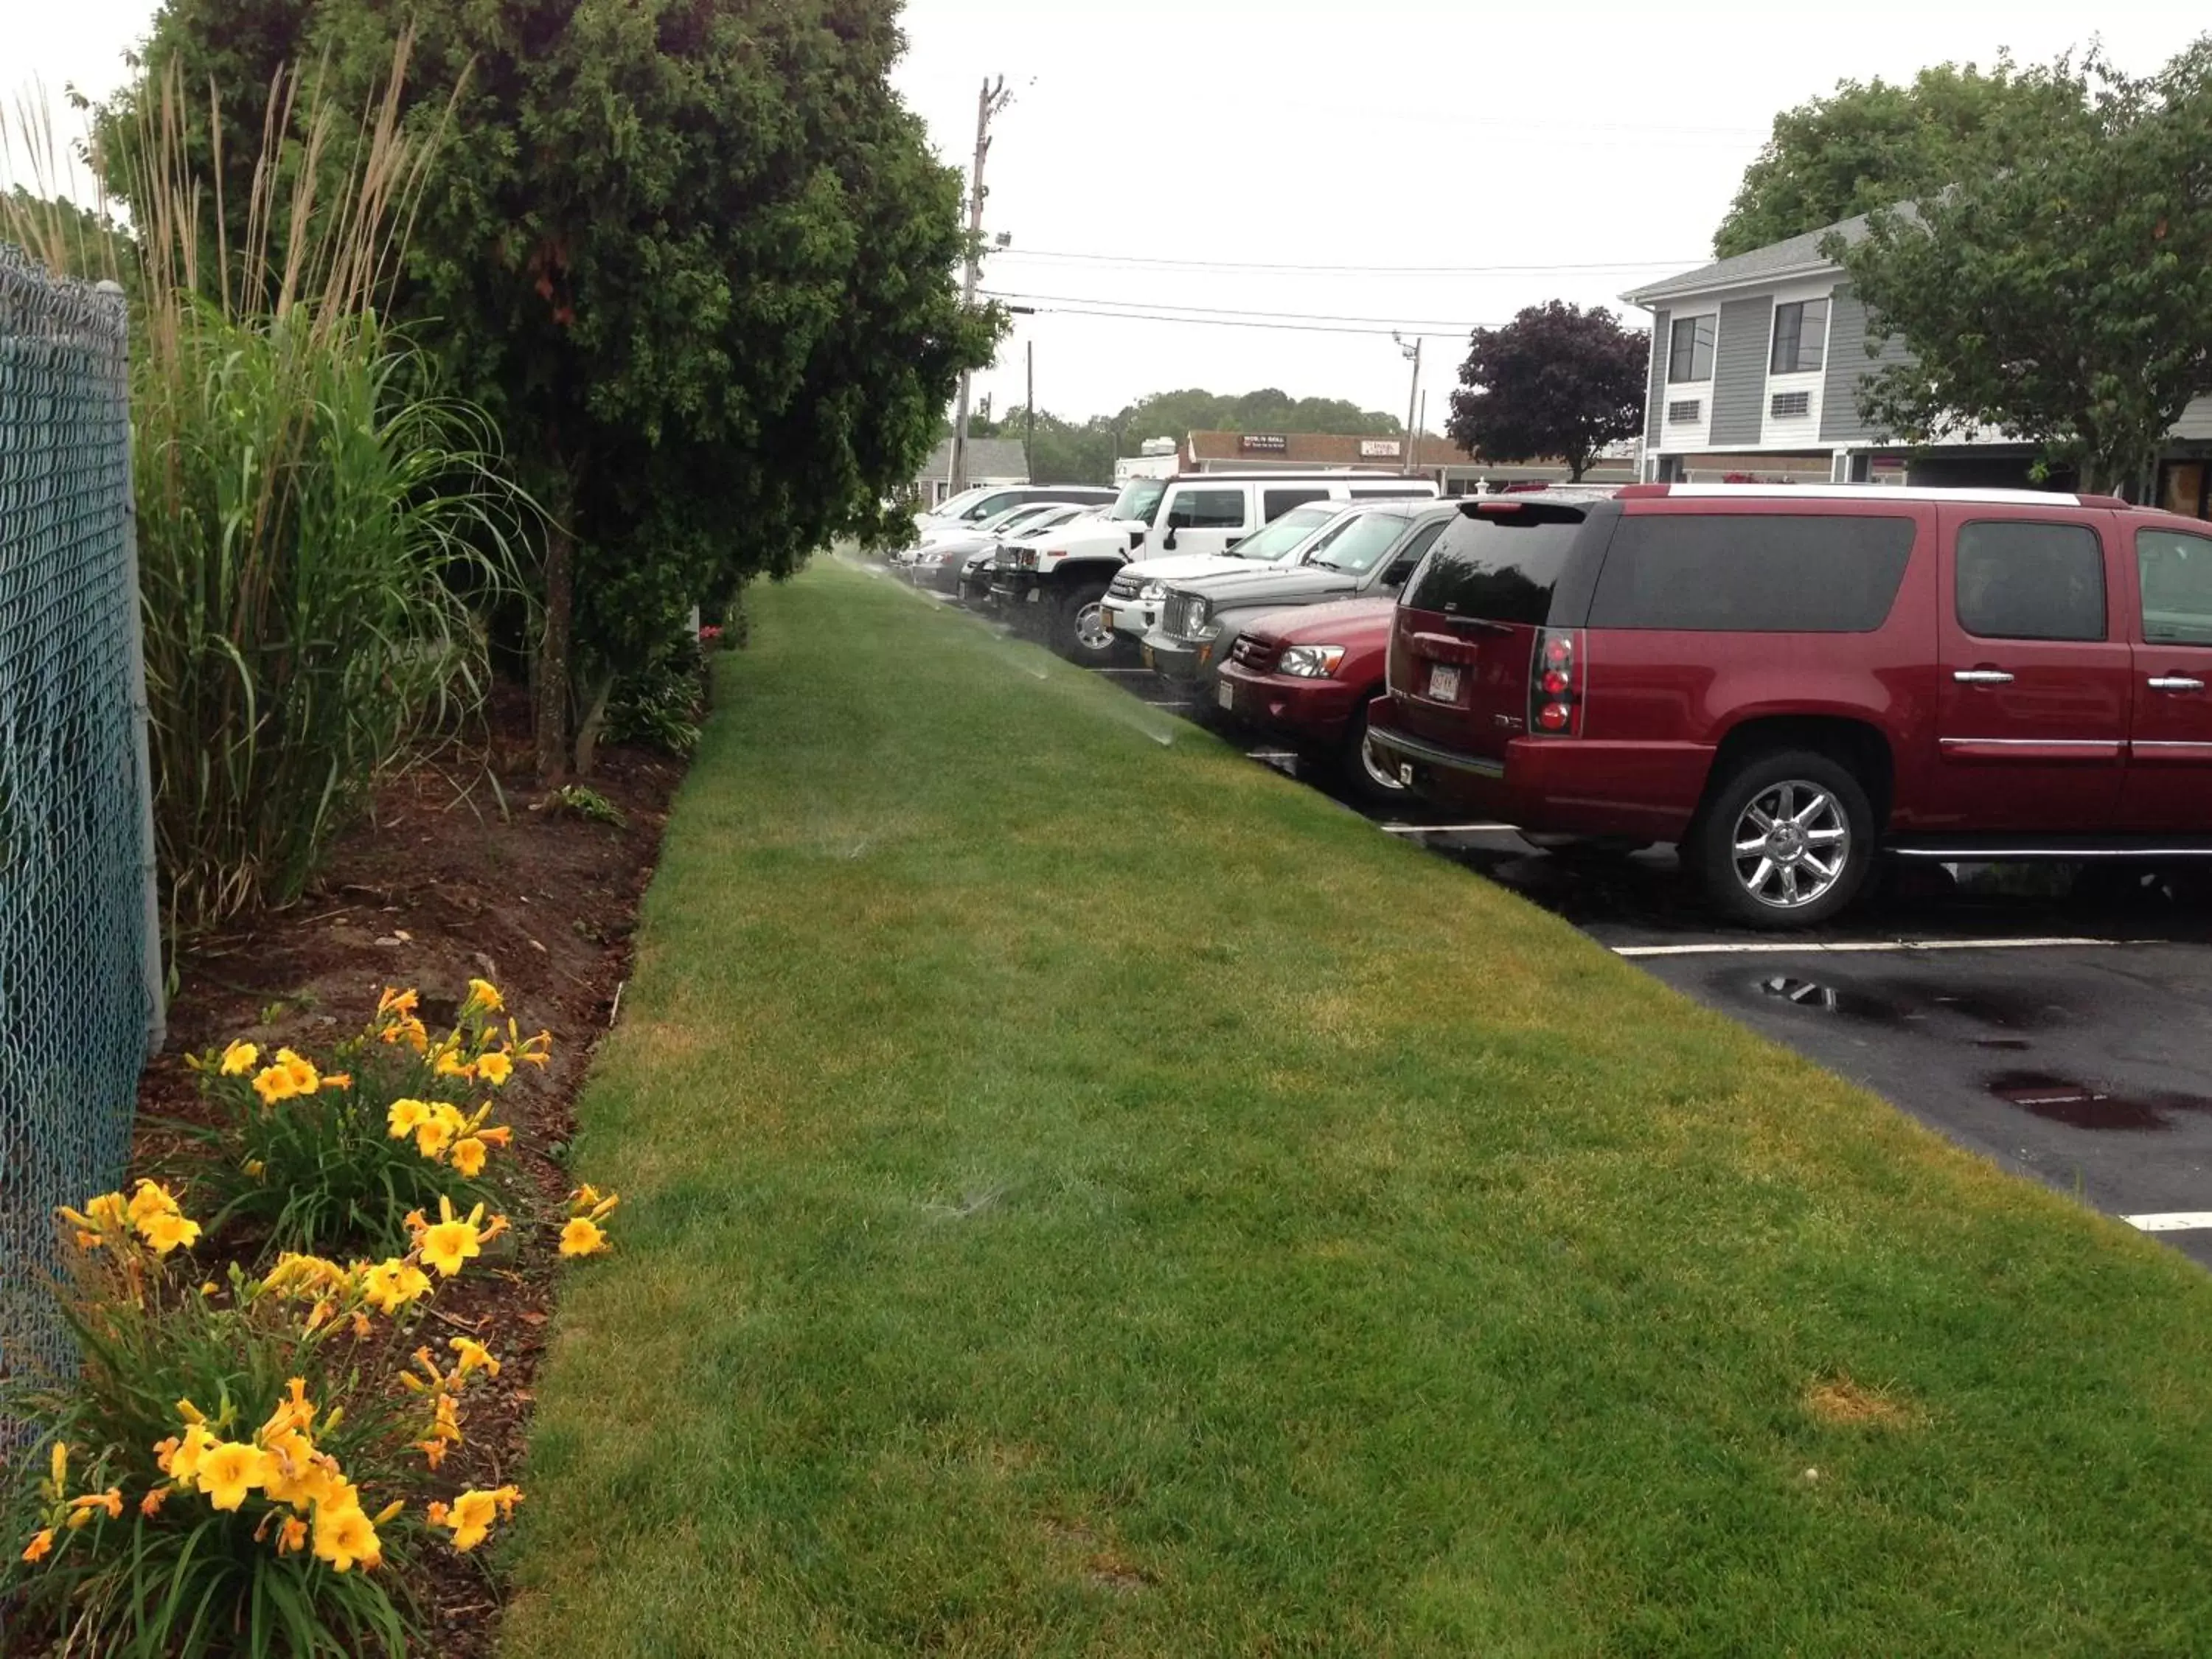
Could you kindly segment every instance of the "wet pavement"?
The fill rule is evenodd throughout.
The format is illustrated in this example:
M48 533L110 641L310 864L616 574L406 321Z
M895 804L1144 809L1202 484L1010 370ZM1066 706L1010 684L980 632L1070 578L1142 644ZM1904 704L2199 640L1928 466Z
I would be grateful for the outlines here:
M2212 896L2179 892L2160 878L2054 866L1940 866L1902 872L1829 926L1779 936L1730 926L1706 907L1668 847L1612 860L1559 857L1534 849L1505 826L1468 826L1412 802L1397 811L1357 807L1382 827L1517 891L1677 988L1876 1092L1960 1145L2136 1224L2212 1267ZM1174 712L1202 714L1154 676L1122 670L1112 677L1133 695ZM1248 741L1255 761L1296 775L1297 762L1280 750Z

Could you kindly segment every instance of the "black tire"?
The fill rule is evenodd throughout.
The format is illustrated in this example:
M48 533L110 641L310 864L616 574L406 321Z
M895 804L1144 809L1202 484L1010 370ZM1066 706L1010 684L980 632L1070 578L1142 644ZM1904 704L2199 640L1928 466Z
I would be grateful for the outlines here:
M1098 629L1097 614L1108 588L1105 583L1086 583L1073 588L1053 599L1049 627L1049 642L1053 649L1078 664L1094 665L1114 661L1121 652L1119 637Z
M1787 750L1750 756L1711 786L1684 853L1703 882L1709 900L1736 921L1764 928L1800 928L1816 925L1841 912L1857 897L1876 857L1875 827L1867 791L1850 769L1827 755L1810 750ZM1763 817L1773 839L1767 848L1738 854L1738 844L1754 837ZM1796 837L1779 834L1784 800Z
M1355 713L1350 730L1336 759L1337 775L1352 798L1377 806L1401 805L1413 799L1412 793L1380 759L1371 760L1367 742L1368 721L1364 706Z

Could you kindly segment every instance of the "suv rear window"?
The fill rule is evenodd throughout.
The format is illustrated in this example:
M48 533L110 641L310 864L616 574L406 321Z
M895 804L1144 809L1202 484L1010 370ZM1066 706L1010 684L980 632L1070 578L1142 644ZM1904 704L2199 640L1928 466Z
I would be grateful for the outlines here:
M1448 524L1401 602L1409 608L1540 627L1548 620L1552 597L1586 519L1581 508L1549 503L1525 502L1471 514L1464 512Z
M1588 623L1594 628L1729 632L1864 633L1878 629L1890 611L1910 558L1917 529L1911 518L1831 514L1669 513L1626 516L1615 531L1594 595Z

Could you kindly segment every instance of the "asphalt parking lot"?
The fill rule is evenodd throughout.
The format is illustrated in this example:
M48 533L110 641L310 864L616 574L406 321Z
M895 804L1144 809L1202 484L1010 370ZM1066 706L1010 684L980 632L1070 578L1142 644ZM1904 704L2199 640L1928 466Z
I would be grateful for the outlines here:
M1386 833L1404 836L1521 893L1673 986L1874 1091L1959 1144L2125 1219L2212 1268L2212 901L2106 872L2080 878L2061 867L1942 866L1901 878L1827 927L1780 937L1729 927L1705 908L1667 847L1623 860L1589 862L1535 852L1505 826L1456 823L1415 805L1399 811L1362 810ZM1132 695L1169 713L1194 713L1169 684L1139 670L1105 670ZM1254 760L1296 774L1291 755L1249 741Z

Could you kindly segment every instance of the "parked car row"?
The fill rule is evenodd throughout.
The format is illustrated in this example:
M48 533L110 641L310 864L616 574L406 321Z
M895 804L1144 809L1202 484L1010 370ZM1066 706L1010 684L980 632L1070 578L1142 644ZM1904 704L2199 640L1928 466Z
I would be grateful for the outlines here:
M1235 542L1189 550L1191 478L1164 481L1138 535L1119 508L1014 534L972 558L964 598L1028 621L1079 659L1129 649L1190 690L1208 716L1256 728L1337 768L1348 787L1372 796L1399 792L1519 830L1537 843L1608 854L1674 842L1718 908L1754 927L1808 926L1849 905L1880 860L2175 861L2212 857L2212 537L2203 523L2105 497L2028 491L1665 484L1535 492L1464 500L1377 499L1342 479L1261 520L1248 500ZM1085 560L1113 569L1056 592L1042 576Z

